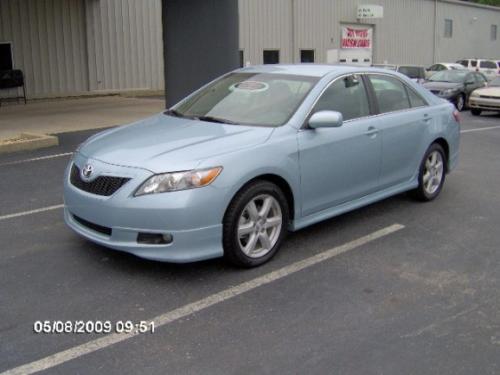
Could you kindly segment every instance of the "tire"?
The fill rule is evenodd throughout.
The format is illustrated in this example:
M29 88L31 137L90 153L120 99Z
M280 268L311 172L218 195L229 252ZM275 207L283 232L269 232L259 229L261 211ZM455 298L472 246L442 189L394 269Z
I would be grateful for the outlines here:
M223 246L225 259L236 266L249 268L258 266L268 261L275 255L287 233L287 226L289 218L289 208L285 196L279 187L268 181L257 180L242 188L233 199L227 209L223 222ZM266 216L264 206L269 207Z
M475 116L479 116L481 113L482 112L481 109L471 109L471 114Z
M459 94L456 99L455 104L456 109L460 112L462 112L465 108L466 107L465 105L466 101L465 96L464 94Z
M445 180L447 166L445 153L442 147L438 143L433 143L426 152L420 166L418 179L419 185L413 192L416 198L421 201L432 201L440 194ZM433 163L433 158L436 157L434 165Z

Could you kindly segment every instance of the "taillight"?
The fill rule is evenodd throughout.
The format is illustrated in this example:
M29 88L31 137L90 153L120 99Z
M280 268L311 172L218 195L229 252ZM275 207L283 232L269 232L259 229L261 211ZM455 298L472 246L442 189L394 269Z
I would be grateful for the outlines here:
M461 117L460 114L458 110L454 110L453 113L454 120L458 123L462 122L461 121Z

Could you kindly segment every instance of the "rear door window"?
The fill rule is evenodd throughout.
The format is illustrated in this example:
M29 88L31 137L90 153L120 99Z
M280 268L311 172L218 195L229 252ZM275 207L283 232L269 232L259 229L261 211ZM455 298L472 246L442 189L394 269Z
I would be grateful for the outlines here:
M484 60L480 62L480 68L492 69L496 69L496 64L492 61Z
M418 94L412 89L408 87L406 87L408 93L411 106L412 107L419 107L426 106L427 104L427 102Z
M410 101L408 97L407 91L403 83L397 79L392 77L381 75L368 75L370 81L373 87L378 104L380 113L385 113L408 109L410 108Z
M361 75L349 75L335 80L325 91L319 99L314 108L314 112L325 110L337 111L342 113L344 121L367 116L370 114L369 104L365 87Z

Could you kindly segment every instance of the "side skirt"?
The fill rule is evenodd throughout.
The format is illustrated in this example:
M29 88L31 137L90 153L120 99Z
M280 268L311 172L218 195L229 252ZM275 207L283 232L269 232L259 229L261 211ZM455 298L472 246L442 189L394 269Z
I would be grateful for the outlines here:
M410 182L406 182L372 194L363 197L313 214L299 219L292 222L289 229L293 232L322 221L342 214L356 209L376 202L403 192L411 190L418 187L418 180L413 178Z

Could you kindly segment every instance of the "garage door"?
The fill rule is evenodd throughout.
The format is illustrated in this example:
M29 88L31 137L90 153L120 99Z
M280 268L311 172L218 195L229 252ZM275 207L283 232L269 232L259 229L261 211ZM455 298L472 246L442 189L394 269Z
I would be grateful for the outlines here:
M353 24L349 25L341 25L341 39L340 48L338 52L338 62L340 63L365 65L368 66L372 64L373 46L373 27L366 25L357 25Z

